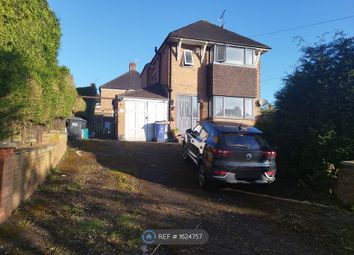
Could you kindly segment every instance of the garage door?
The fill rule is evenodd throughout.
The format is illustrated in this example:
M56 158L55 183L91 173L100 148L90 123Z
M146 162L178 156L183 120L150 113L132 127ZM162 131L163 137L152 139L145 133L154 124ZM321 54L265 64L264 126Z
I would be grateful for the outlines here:
M125 100L125 140L130 141L151 141L154 136L154 123L157 121L162 121L167 120L167 102L156 101L150 100Z

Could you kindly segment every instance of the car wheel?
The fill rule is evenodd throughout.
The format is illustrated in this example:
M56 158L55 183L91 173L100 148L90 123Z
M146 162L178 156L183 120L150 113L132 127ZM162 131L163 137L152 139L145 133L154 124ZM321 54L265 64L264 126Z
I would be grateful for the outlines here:
M199 165L198 178L199 186L203 188L210 188L212 186L211 183L211 182L208 177L207 177L205 168L204 163L200 163Z

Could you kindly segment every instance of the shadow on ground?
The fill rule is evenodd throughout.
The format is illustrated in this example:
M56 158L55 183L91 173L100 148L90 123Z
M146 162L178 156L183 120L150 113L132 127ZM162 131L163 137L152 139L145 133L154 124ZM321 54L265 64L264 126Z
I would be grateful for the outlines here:
M203 246L160 246L155 254L320 254L354 254L354 218L352 214L336 208L327 208L241 193L234 188L227 187L219 190L205 191L198 188L195 170L192 164L183 161L180 156L180 146L176 144L132 143L93 140L74 143L69 151L58 167L27 203L26 201L0 229L0 254L138 254L141 244L140 235L144 229L157 228L194 228L198 226L207 230L210 236L209 242Z

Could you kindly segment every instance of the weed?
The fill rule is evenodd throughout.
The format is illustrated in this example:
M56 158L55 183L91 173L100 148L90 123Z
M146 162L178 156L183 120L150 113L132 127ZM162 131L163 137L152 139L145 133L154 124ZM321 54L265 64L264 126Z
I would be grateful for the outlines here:
M37 190L41 192L52 193L58 192L60 191L60 187L56 185L48 185L42 184L38 186Z
M23 228L25 228L33 226L35 224L31 221L26 219L22 219L24 220L19 221L18 225Z
M105 221L98 219L93 219L91 220L87 220L83 222L82 223L82 230L85 232L94 232L103 230L107 225Z
M54 167L50 169L50 174L61 174L62 173L60 169L56 167Z
M84 210L80 208L74 206L64 205L62 208L64 211L70 214L72 214L78 216L83 216L84 214Z
M137 190L137 184L135 178L127 174L117 171L112 171L112 175L115 177L118 182L119 188L125 191L132 192L136 192Z

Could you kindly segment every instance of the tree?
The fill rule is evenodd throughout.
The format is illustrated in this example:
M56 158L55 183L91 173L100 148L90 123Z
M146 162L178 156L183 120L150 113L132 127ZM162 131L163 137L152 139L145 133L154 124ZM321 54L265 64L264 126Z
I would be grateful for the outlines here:
M331 173L339 167L340 161L354 159L354 37L347 37L340 32L329 42L323 41L302 48L303 55L299 60L299 64L293 73L287 76L284 81L285 86L276 93L275 109L258 121L258 126L267 125L266 133L277 147L280 171L287 175L310 184L316 184L316 187L325 187L329 184Z
M84 100L86 104L86 108L84 112L77 112L75 115L79 117L81 117L87 120L89 120L93 118L95 110L95 108L97 100L92 98L84 98ZM93 83L89 84L91 85L85 87L81 87L77 88L77 91L78 95L83 96L98 96L97 91L96 85Z

